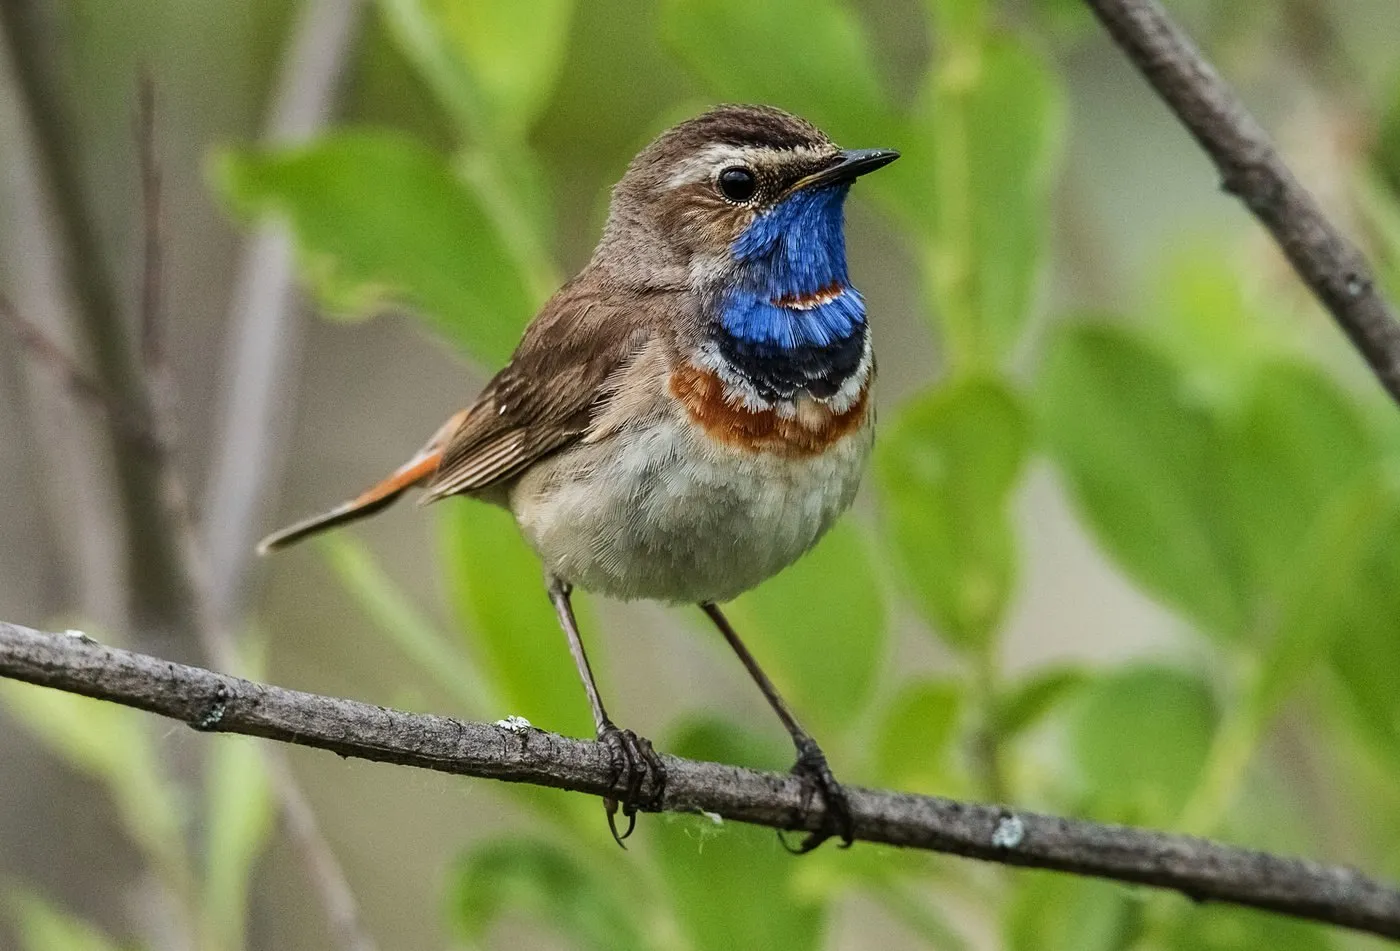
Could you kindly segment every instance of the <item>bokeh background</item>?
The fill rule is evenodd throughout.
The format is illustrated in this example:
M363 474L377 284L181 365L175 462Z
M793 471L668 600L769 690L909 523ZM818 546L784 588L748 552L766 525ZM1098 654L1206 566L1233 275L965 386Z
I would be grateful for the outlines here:
M152 77L163 199L164 323L178 458L208 565L207 608L239 640L241 669L291 687L586 735L587 709L531 560L502 515L465 502L396 510L330 540L254 565L248 548L264 530L353 493L396 465L485 382L539 302L591 253L612 184L636 150L668 124L718 101L765 101L803 113L850 147L899 147L904 160L857 186L848 212L851 268L869 304L880 354L880 455L855 512L803 563L735 605L734 618L848 780L1210 834L1400 876L1400 418L1251 218L1219 190L1216 173L1075 0L384 0L378 3L253 0L0 2L0 293L89 367L99 366L63 256L63 215L85 221L92 258L133 338L144 238L135 116L140 69ZM544 948L1332 949L1372 946L1356 936L1138 890L862 846L791 860L771 835L690 817L643 817L626 854L611 844L595 801L289 751L288 757L381 949ZM6 683L0 688L0 947L26 950L340 948L249 743ZM104 421L47 362L0 328L0 616L209 663L175 606L132 595L156 571L129 532ZM1391 0L1174 0L1168 3L1278 139L1297 172L1400 290L1400 8ZM697 612L584 599L584 625L614 718L675 751L784 769L791 752L757 693ZM77 184L54 201L53 142ZM35 77L50 79L48 107L35 111Z

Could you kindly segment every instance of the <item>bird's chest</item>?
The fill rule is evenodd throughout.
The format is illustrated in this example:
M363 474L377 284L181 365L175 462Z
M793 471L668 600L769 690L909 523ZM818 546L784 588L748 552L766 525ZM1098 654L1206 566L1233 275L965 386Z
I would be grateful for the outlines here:
M872 415L865 395L838 414L816 404L797 406L789 413L752 413L724 402L721 385L713 374L684 364L669 375L664 411L653 413L600 442L583 444L523 477L511 500L521 526L551 572L586 589L616 597L692 602L729 600L785 568L812 547L853 500L873 439Z

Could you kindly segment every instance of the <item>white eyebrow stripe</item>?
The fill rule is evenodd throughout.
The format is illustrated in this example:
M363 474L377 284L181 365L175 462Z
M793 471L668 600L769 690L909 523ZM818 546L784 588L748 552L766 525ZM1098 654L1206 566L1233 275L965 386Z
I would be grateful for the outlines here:
M703 148L677 165L666 183L668 189L679 187L709 180L720 168L738 164L751 165L763 158L780 157L784 159L818 161L832 156L830 149L804 146L789 148L776 148L765 146L739 146L722 143L715 143Z

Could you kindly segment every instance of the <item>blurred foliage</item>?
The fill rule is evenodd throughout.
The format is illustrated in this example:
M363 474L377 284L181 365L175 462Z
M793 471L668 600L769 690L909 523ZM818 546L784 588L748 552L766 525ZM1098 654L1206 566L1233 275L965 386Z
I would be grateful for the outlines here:
M124 951L121 947L92 925L60 909L56 908L37 895L16 889L11 895L11 905L16 922L21 951Z
M237 951L245 947L250 880L272 832L274 806L256 741L238 736L210 748L205 773L206 795L202 809L196 810L165 768L157 751L162 725L140 711L64 693L7 681L0 683L0 700L14 717L71 766L101 784L116 807L123 830L142 855L162 900L187 930L193 945L204 951ZM23 951L121 951L138 947L103 935L99 930L26 889L12 888L10 897ZM204 823L197 849L190 834L195 821ZM251 663L245 671L255 677L258 665Z
M1400 482L1400 429L1392 406L1299 327L1324 323L1283 272L1264 280L1257 253L1202 242L1168 250L1131 307L1105 314L1065 313L1041 291L1069 127L1063 64L1093 23L1075 0L909 0L898 26L926 48L909 96L898 96L866 10L849 0L671 0L628 7L628 39L584 51L576 43L603 35L570 0L379 0L377 26L439 117L334 131L300 148L225 150L213 165L214 188L240 220L280 219L295 236L306 283L332 315L361 318L401 306L461 355L495 367L561 276L555 202L579 200L558 187L536 141L545 118L562 101L592 109L562 133L618 175L628 153L701 101L766 101L804 114L845 144L899 147L905 158L854 190L905 250L943 372L882 420L873 483L877 531L850 517L809 558L734 604L733 619L849 781L949 795L990 796L1092 818L1206 832L1333 855L1322 831L1279 804L1273 733L1333 756L1336 772L1315 795L1344 820L1355 864L1393 869L1400 839L1392 808L1400 771ZM570 947L635 949L820 948L844 898L862 894L937 948L984 947L969 919L995 923L999 947L1022 951L1315 950L1364 946L1352 936L1268 916L1047 873L976 873L946 860L864 847L793 861L770 834L697 816L647 817L624 855L607 838L593 803L550 790L495 788L549 826L465 847L447 880L447 931L475 947L512 914L542 923ZM395 584L354 539L334 538L322 550L347 589L395 647L464 714L525 716L541 728L588 735L588 712L532 556L504 512L465 504L439 508L439 568L453 635ZM203 863L190 858L185 804L163 780L141 715L20 687L3 694L27 727L108 789L130 834L213 949L242 947L247 881L270 824L265 785L246 745L223 740L209 767ZM1022 576L1018 492L1035 469L1049 469L1102 552L1127 579L1180 620L1174 655L1115 669L1006 670L1003 640ZM1360 126L1375 127L1351 190L1387 286L1400 291L1400 77L1391 77ZM788 762L788 749L713 719L689 722L659 746L675 753L773 768ZM118 946L25 891L11 903L27 951ZM670 55L691 83L632 79L627 62ZM607 690L608 659L585 599L580 620ZM932 638L945 665L937 673L919 661ZM1243 44L1250 32L1221 18L1220 34ZM929 637L915 647L897 635L912 624Z

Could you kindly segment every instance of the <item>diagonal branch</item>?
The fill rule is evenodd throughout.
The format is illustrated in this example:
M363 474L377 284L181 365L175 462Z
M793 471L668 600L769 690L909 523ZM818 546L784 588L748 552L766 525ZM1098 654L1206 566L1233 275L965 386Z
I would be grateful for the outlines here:
M1218 166L1224 189L1238 197L1271 233L1298 273L1354 344L1384 388L1400 403L1400 326L1395 311L1379 291L1366 257L1325 216L1313 197L1283 163L1272 140L1228 86L1156 0L1085 0L1110 34Z
M252 682L99 644L84 635L44 633L0 621L0 676L111 701L177 719L199 730L259 736L381 762L616 797L622 795L605 747L548 733L409 713ZM1192 898L1251 906L1400 939L1400 890L1352 870L1242 849L1192 837L1007 810L1002 807L877 790L849 789L858 840L929 850L1017 866L1036 867L1180 891ZM727 819L791 830L814 830L822 824L819 813L802 814L802 781L793 776L664 756L668 775L662 810L715 813Z

